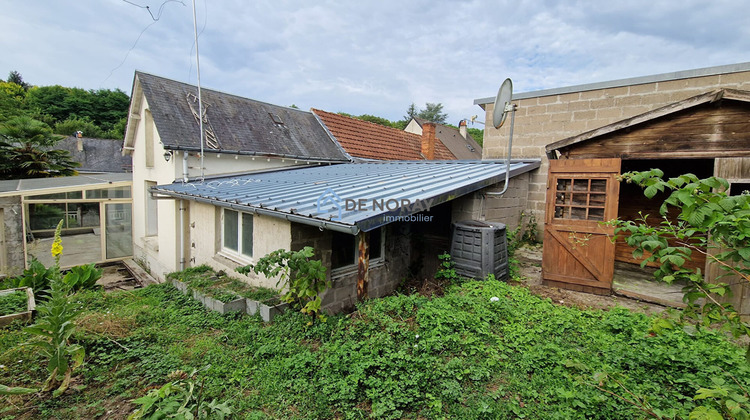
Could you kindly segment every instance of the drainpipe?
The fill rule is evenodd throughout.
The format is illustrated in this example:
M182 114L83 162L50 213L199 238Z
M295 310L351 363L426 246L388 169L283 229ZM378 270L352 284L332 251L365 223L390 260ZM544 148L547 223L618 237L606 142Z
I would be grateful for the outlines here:
M180 272L186 268L185 249L185 232L185 210L186 212L185 204L185 200L180 200L179 203L180 220L179 227L179 238L180 268Z
M184 183L188 182L188 158L189 154L187 150L183 151L183 181Z
M514 124L515 113L516 105L511 103L511 123L509 133L509 140L507 157L506 166L506 174L504 189L500 192L486 192L486 195L493 196L501 196L507 191L509 182L510 165L511 161L512 144Z

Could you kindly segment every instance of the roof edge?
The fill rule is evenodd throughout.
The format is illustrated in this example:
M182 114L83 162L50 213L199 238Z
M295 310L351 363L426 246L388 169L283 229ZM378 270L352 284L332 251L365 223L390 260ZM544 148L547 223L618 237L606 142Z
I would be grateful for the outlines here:
M578 92L643 84L684 79L688 78L709 76L750 71L750 62L740 63L664 73L629 78L575 85L565 87L545 89L514 94L512 100L517 100ZM473 100L474 105L483 105L494 103L495 97L486 97Z

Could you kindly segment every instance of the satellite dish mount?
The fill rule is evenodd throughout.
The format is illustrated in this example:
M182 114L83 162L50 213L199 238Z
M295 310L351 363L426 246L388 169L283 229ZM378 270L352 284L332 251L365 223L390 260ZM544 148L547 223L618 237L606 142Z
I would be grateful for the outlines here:
M504 194L508 189L513 135L514 121L516 105L512 103L512 82L510 78L506 78L502 84L495 99L492 117L492 124L497 129L503 126L506 120L507 115L510 111L511 117L511 121L509 131L508 151L506 160L505 183L503 190L500 192L487 192L486 195L499 196Z

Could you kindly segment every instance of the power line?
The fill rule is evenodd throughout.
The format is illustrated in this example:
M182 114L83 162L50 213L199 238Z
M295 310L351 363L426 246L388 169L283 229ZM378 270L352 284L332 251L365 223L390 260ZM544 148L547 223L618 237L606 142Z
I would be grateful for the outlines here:
M116 67L111 70L109 74L102 82L103 85L113 74L117 70L122 67L131 52L134 50L143 34L161 18L164 8L167 3L176 2L186 6L182 0L165 0L160 6L156 16L153 15L149 6L143 6L127 0L121 0L124 2L143 9L147 10L153 21L149 24L141 31L133 44L127 52L121 62Z

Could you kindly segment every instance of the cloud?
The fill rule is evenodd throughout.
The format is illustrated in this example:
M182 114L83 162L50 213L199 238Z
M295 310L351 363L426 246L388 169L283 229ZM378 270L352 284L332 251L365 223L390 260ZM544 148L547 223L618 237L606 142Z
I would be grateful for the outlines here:
M697 1L668 2L640 1L605 3L589 1L392 1L220 1L197 0L198 25L205 28L200 37L202 86L278 104L377 115L392 119L402 118L409 103L442 102L451 122L479 113L472 99L494 95L503 79L510 76L519 92L739 62L750 61L750 40L741 1L720 0L707 4ZM30 83L130 90L134 69L193 83L197 82L193 45L192 3L165 3L160 21L154 23L146 10L122 1L81 0L74 2L16 2L0 16L0 71L19 70ZM163 2L143 0L155 12ZM133 49L135 39L150 24Z

